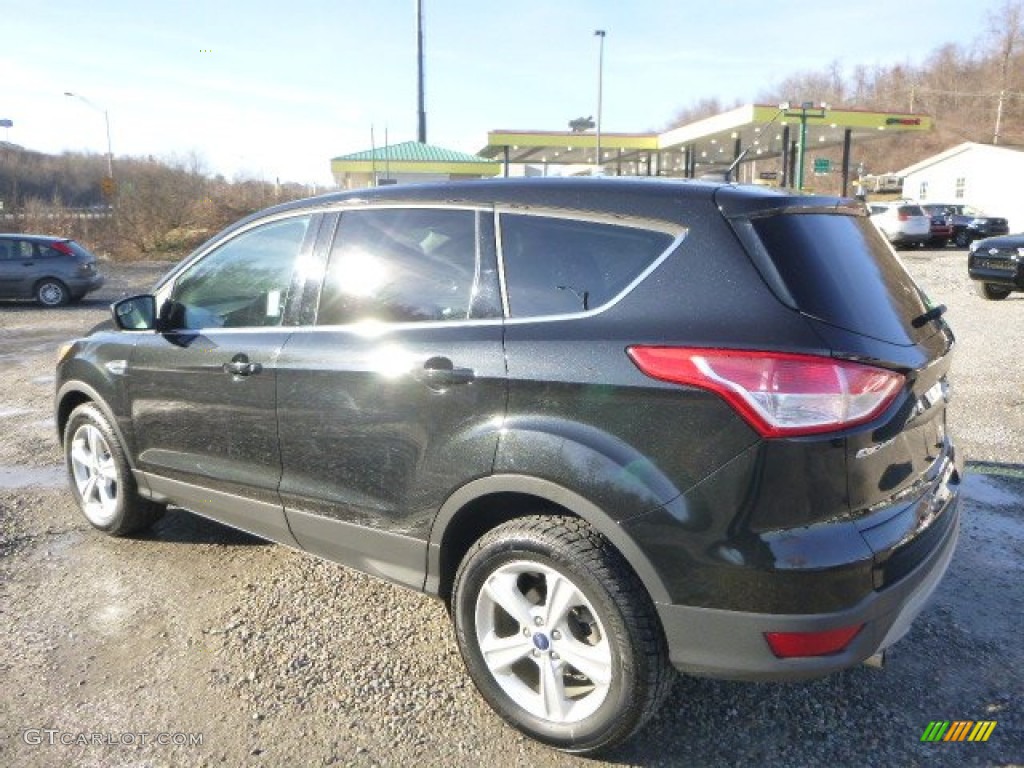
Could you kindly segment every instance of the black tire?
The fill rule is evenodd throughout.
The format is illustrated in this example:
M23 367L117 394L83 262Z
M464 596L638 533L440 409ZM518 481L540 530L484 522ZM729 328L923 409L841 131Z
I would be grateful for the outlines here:
M468 670L481 695L503 719L532 738L563 751L589 756L607 750L631 737L657 710L670 690L676 675L668 660L667 646L653 603L637 576L609 541L584 521L571 517L535 516L513 520L487 533L468 551L456 574L452 598L452 611L458 645ZM512 606L531 613L518 621L493 597L513 595ZM488 664L480 643L491 642L492 661L501 671L501 682ZM567 596L554 604L564 604L549 617L548 585L554 593ZM599 659L585 671L573 665Z
M37 302L41 305L47 307L56 307L63 306L69 303L70 299L70 293L67 287L59 280L55 278L45 278L36 283L34 294Z
M966 230L958 230L954 236L954 242L957 247L961 248L965 248L969 246L972 240Z
M81 511L92 526L112 536L122 536L148 529L163 515L166 507L139 496L137 486L118 438L102 411L92 403L84 403L73 410L64 431L65 462L72 492Z
M978 294L987 300L1002 300L1007 298L1010 294L1012 289L1005 287L987 283L975 282L975 287Z

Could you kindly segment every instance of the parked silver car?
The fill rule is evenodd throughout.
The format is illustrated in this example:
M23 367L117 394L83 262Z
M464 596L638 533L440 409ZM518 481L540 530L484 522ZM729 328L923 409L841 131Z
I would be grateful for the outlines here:
M0 234L0 299L34 299L43 306L56 307L81 299L84 295L101 287L105 281L98 269L96 257L77 242L64 238L24 234Z
M869 203L870 218L895 248L923 245L931 238L931 218L919 204L902 201L891 203Z

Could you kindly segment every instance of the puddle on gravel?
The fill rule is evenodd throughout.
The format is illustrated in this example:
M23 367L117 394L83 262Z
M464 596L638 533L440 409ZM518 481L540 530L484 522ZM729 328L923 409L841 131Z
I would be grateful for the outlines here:
M0 490L8 490L32 487L59 488L67 483L65 467L61 465L38 467L0 466Z

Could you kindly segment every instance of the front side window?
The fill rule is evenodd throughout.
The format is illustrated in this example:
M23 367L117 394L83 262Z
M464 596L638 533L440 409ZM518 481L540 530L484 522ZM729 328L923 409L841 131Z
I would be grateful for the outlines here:
M310 223L311 216L303 216L273 222L248 230L212 251L181 274L176 281L169 306L171 327L183 329L257 327L276 326L281 324L295 265Z
M366 322L416 322L463 321L476 318L500 316L496 275L487 266L487 255L493 251L491 230L477 225L480 218L473 210L396 208L344 212L341 217L325 275L317 317L317 325L335 325Z
M579 313L601 307L618 295L663 253L674 240L669 233L607 223L535 215L503 214L501 218L502 259L506 278L510 315L515 318Z

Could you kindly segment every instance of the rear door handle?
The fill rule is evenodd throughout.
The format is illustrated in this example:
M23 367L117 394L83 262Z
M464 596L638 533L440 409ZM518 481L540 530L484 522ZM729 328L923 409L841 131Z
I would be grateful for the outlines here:
M230 362L224 363L222 367L224 372L236 376L248 376L260 373L262 369L261 363L251 363L247 355L241 353L235 355Z
M420 371L415 374L416 379L432 389L441 389L453 385L471 383L475 378L475 371L470 368L455 367L452 361L446 357L434 357L427 360Z

